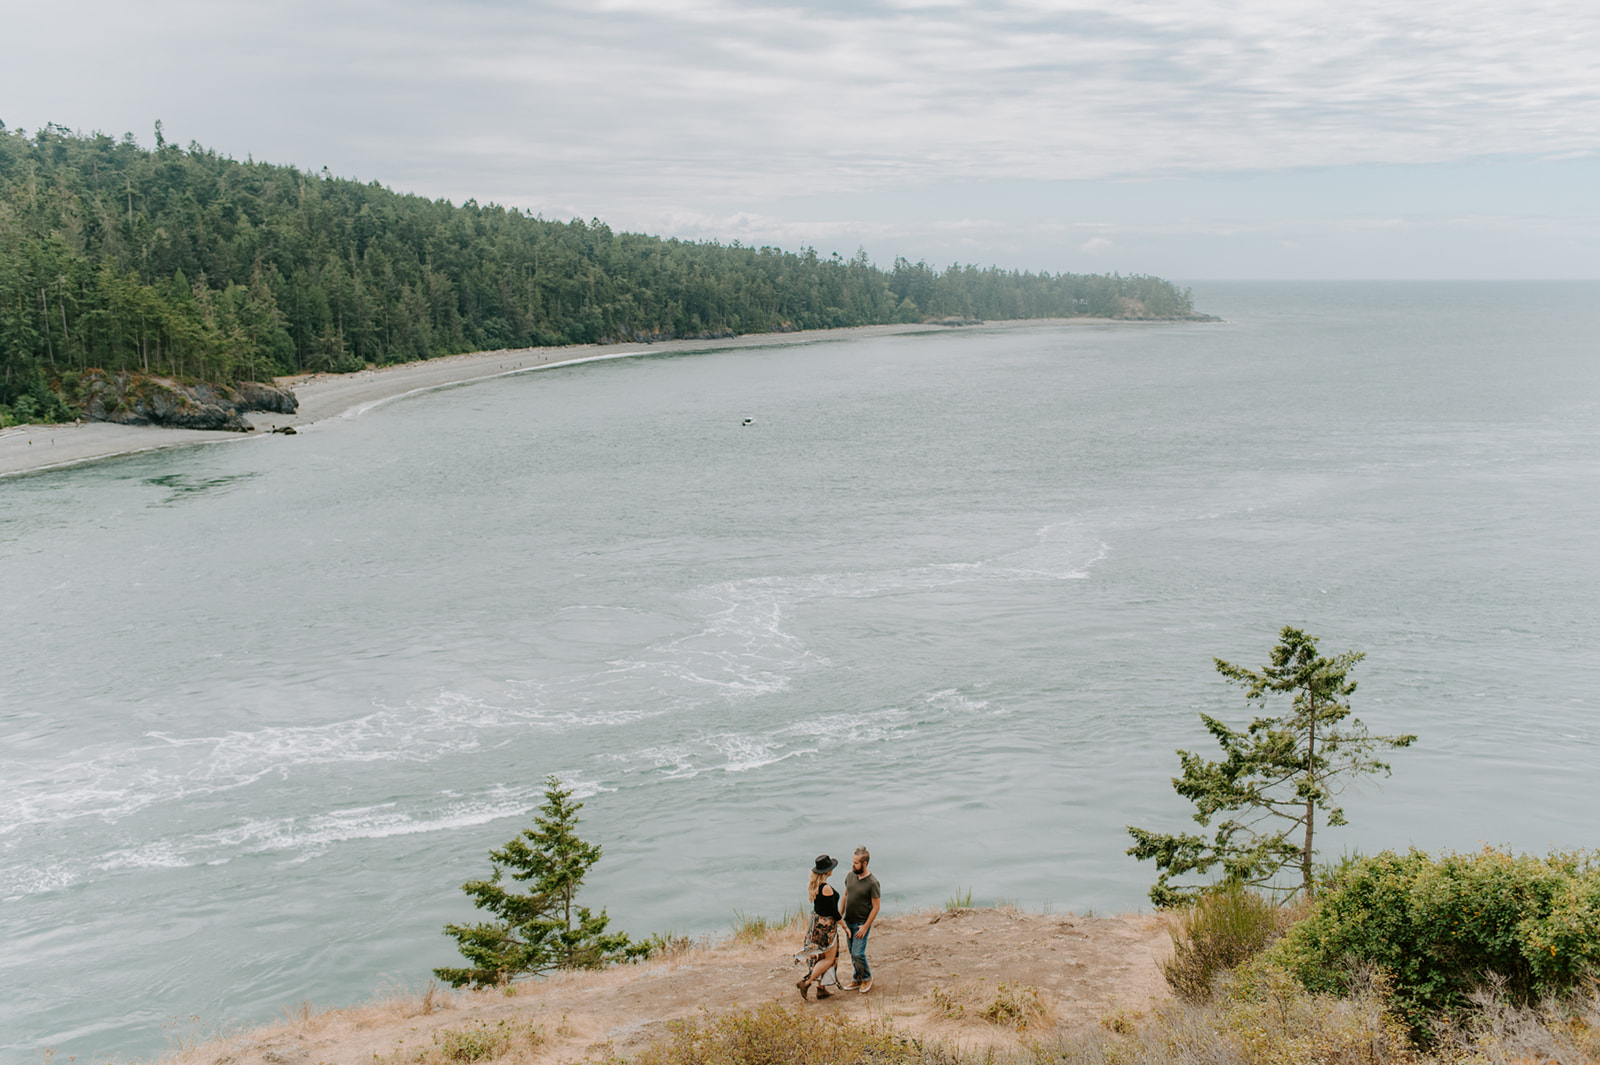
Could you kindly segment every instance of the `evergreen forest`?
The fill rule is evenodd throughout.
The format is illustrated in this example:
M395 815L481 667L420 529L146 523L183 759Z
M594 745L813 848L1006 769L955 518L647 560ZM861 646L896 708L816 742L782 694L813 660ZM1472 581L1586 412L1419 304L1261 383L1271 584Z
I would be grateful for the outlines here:
M498 205L454 204L287 166L231 159L193 143L185 150L165 141L157 122L155 146L52 126L29 133L0 126L0 423L74 417L61 395L89 368L224 383L306 371L345 371L475 350L712 336L961 317L986 320L1043 317L1183 317L1193 315L1190 293L1155 277L1029 273L956 264L942 270L897 258L891 271L876 268L862 252L851 258L615 232L600 220L556 222Z

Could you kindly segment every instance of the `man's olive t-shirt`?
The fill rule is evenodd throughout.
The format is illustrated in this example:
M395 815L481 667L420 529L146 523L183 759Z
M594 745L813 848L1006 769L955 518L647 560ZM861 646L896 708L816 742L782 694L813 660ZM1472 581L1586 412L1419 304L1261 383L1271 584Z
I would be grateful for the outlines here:
M872 901L880 897L880 888L876 877L869 873L864 877L858 877L853 870L845 878L846 909L845 920L848 924L860 924L865 922L871 913Z

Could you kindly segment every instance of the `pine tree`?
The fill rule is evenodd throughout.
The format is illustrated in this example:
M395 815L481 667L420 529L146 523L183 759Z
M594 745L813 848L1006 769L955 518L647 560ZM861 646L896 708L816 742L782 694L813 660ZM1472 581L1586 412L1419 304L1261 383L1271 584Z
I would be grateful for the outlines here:
M598 968L609 962L641 953L624 933L606 934L608 919L604 908L597 915L575 902L586 873L601 858L601 847L578 838L575 830L582 803L573 801L572 792L551 775L546 782L545 799L535 818L535 826L491 853L492 876L461 885L477 906L497 919L470 925L445 925L445 933L455 938L470 967L434 969L435 975L455 987L500 985L518 976L560 969ZM508 869L512 880L527 883L528 891L519 894L503 882Z
M1257 672L1214 658L1215 669L1230 681L1245 686L1247 701L1263 706L1270 695L1292 695L1288 714L1256 718L1242 731L1202 713L1200 717L1225 754L1221 761L1208 761L1193 752L1178 750L1183 775L1172 780L1173 788L1197 807L1192 819L1208 828L1216 815L1227 814L1211 839L1192 834L1162 834L1129 825L1135 844L1126 852L1140 860L1154 860L1161 873L1149 896L1159 906L1173 906L1196 898L1204 886L1170 884L1171 878L1221 867L1223 885L1268 885L1286 865L1300 873L1299 891L1314 892L1315 832L1319 810L1330 827L1346 824L1342 809L1330 803L1349 776L1390 772L1390 766L1372 757L1376 748L1406 748L1417 738L1413 735L1373 736L1351 714L1348 698L1357 688L1347 674L1365 655L1349 651L1329 659L1318 655L1316 638L1286 625L1265 669Z

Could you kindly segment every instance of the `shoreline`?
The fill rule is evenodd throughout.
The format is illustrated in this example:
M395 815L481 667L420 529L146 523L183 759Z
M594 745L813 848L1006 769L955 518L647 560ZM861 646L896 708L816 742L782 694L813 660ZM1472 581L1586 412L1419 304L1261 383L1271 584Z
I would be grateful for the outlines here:
M301 428L330 420L358 417L388 402L424 392L585 362L659 354L809 344L866 337L944 332L956 327L935 323L912 323L754 334L715 339L687 339L642 343L512 349L458 354L347 373L294 374L273 379L294 392L300 406L294 415L251 411L255 433L181 429L96 422L19 426L0 430L0 480L149 451L260 438L277 428ZM1140 323L1141 319L1042 318L1006 320L959 327L966 329L998 329L1079 324Z

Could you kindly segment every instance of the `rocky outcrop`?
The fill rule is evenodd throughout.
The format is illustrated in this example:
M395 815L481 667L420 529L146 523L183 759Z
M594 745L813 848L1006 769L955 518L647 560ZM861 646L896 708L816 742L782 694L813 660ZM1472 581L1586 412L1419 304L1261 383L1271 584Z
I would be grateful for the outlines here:
M247 411L258 411L293 414L299 405L291 392L283 388L249 381L235 387L206 383L184 385L172 379L135 374L91 371L84 374L75 391L85 415L90 421L105 421L128 425L154 425L162 427L250 432L254 427L241 416Z
M1171 321L1218 322L1223 320L1214 316L1193 311L1177 314L1156 314L1150 311L1144 302L1135 298L1123 296L1119 298L1121 308L1119 312L1111 316L1114 320L1132 321Z
M236 387L242 410L271 412L283 414L292 414L296 412L298 405L297 399L290 390L257 382L240 382Z

